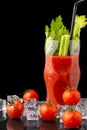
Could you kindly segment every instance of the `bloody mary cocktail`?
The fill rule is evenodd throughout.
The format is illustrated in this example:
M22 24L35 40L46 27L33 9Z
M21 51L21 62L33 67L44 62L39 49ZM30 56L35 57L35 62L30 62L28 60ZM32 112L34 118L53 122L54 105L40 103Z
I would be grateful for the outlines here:
M66 88L66 87L70 86L68 87L73 87L77 88L78 86L79 81L80 77L79 59L79 56L78 55L74 56L52 56L46 55L45 60L44 77L44 78L46 85L47 95L46 99L47 101L51 101L57 104L64 105L64 100L63 102L62 95L63 93Z
M45 33L46 37L45 46L45 62L44 73L44 77L46 88L47 94L46 99L47 101L51 101L57 104L64 105L64 102L62 98L63 93L67 87L72 87L77 89L78 87L79 82L80 78L80 70L79 61L80 43L80 33L82 28L86 27L87 23L87 19L85 15L78 16L78 15L75 16L75 20L72 37L69 31L65 25L64 25L62 17L59 14L59 16L52 20L49 26L47 24L45 27Z

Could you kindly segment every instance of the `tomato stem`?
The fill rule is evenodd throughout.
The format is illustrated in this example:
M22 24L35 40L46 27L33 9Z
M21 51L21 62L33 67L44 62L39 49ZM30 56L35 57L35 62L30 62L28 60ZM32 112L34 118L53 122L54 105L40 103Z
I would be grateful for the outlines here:
M10 105L14 106L15 102L14 103L14 99L10 99L12 100L7 101L8 105Z
M75 106L71 106L70 108L69 106L69 109L71 112L75 110Z
M69 87L68 85L67 89L70 91L74 90L76 88L72 87Z
M51 104L51 102L50 101L46 101L45 104L47 104L49 107Z

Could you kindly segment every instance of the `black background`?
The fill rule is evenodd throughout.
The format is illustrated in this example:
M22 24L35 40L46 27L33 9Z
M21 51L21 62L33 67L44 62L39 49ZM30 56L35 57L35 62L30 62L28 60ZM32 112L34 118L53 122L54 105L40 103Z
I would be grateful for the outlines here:
M15 94L21 97L24 91L28 89L34 89L39 93L40 99L41 100L45 100L46 96L46 90L43 75L44 66L45 62L44 46L45 40L45 36L44 32L46 24L50 24L51 20L60 14L62 17L65 25L70 29L71 23L72 13L73 9L73 5L76 0L65 0L57 1L59 0L48 1L42 0L44 1L35 1L27 2L21 1L20 3L16 2L3 3L2 5L1 16L1 46L0 48L1 52L0 65L1 63L0 72L1 77L0 80L0 97L5 99L7 95L11 95ZM78 88L81 93L82 98L83 97L87 97L87 27L81 31L81 43L80 58L79 62L82 75L79 84ZM79 14L85 14L87 17L87 2L84 2L79 5L77 12Z

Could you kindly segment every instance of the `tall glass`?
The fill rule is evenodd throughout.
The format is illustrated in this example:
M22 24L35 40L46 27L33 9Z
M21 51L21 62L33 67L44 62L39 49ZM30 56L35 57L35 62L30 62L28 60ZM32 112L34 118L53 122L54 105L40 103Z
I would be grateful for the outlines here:
M62 100L62 95L64 91L67 87L73 87L77 89L78 89L78 86L80 78L80 73L79 58L79 54L80 46L79 41L72 41L72 42L71 46L72 45L69 49L70 51L70 55L66 56L60 56L51 54L47 52L47 54L45 51L45 58L44 75L44 79L46 86L46 93L47 91L46 99L47 101L51 101L57 104L64 105L63 98ZM77 49L76 47L77 44Z

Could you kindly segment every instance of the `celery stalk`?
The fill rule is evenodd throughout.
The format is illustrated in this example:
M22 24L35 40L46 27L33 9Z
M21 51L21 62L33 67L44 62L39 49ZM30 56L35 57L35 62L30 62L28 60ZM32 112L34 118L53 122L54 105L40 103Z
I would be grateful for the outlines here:
M65 35L65 43L63 55L64 56L68 55L69 44L70 40L70 35Z
M73 33L73 40L75 40L80 39L80 35L81 29L87 26L87 19L86 15L82 15L80 16L76 15L75 19L75 23Z
M65 39L62 35L61 37L60 44L59 52L59 56L63 56L64 47Z
M62 35L60 42L59 55L60 56L64 56L68 55L68 51L70 38L70 35Z

